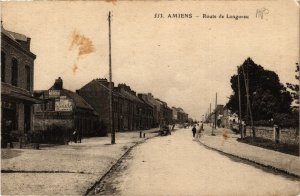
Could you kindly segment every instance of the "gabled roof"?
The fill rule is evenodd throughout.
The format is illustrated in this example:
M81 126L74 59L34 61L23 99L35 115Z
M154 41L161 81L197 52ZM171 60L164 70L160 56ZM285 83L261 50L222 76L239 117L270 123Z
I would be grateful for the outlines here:
M90 110L94 110L81 96L74 92L66 89L62 89L61 91L60 89L60 96L66 96L71 99L72 99L76 107ZM49 99L49 90L37 90L33 92L35 95L42 99L44 97L41 97L44 92L45 99Z
M1 23L1 38L6 36L11 40L14 45L23 51L30 56L35 59L36 57L36 55L31 52L28 48L24 47L25 46L18 41L27 42L29 37L28 37L22 34L6 30ZM5 36L3 36L4 34Z
M9 31L3 28L3 26L1 26L1 32L7 36L15 41L19 40L22 41L27 41L27 37L25 35L18 33L14 33L16 32Z
M138 97L144 102L152 107L154 107L155 104L150 101L149 102L148 95L146 94L138 94Z
M74 92L66 89L62 89L62 91L67 97L71 98L74 102L76 107L87 109L94 110L81 96Z
M92 82L94 81L95 82L102 87L108 91L110 90L109 87L108 87L102 83L99 79L94 79ZM116 91L112 90L113 95L116 96L121 96L123 95L119 95L121 94Z

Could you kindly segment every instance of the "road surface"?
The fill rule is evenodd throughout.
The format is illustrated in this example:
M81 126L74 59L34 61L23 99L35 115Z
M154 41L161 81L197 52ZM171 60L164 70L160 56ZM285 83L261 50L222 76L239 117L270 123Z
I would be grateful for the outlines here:
M174 132L171 136L159 137L149 140L133 149L122 162L115 171L109 174L98 187L99 194L104 195L126 195L130 196L135 195L202 195L297 195L300 191L300 180L280 174L276 174L264 168L233 158L228 157L217 152L206 148L192 138L192 133L190 129L182 129Z

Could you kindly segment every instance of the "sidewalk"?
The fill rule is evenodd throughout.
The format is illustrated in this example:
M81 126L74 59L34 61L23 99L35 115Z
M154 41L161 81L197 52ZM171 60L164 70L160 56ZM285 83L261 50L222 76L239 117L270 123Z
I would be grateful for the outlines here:
M217 135L215 136L211 136L211 132L212 128L208 125L204 125L204 133L199 140L202 144L208 147L224 153L232 155L265 166L274 168L278 170L283 171L296 176L300 177L300 158L296 156L286 154L270 150L254 146L239 142L236 140L241 136L234 134L230 129L219 128L213 132Z
M146 134L146 138L139 138L139 131L116 133L116 145L110 145L110 137L98 137L83 139L81 143L72 143L68 145L63 145L48 147L41 146L41 150L27 149L1 149L1 194L6 195L80 195L84 195L88 189L92 187L130 148L139 142L141 142L148 138L156 137L157 133L151 133L159 128L142 131Z

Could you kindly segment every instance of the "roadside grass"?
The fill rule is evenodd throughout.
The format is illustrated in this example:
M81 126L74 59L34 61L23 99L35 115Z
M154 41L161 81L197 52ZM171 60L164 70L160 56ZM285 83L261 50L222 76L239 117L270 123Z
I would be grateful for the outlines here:
M299 155L299 147L298 145L294 145L281 143L278 144L271 140L259 137L253 138L249 136L242 139L240 138L237 139L237 141L251 145L259 147L276 151L283 153L292 155L297 156Z

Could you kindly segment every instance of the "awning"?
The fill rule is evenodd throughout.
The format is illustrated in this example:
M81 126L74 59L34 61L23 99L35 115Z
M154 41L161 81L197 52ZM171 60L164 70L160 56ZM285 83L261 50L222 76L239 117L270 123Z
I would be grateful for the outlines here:
M8 94L4 93L1 93L1 97L3 97L3 96L8 98L9 99L14 99L27 102L34 103L42 103L42 100L37 99L31 96L27 96L27 95L20 94L13 92L12 92Z
M9 98L7 99L12 99L29 102L34 103L42 103L42 100L36 98L31 95L29 91L27 91L24 89L18 87L12 86L13 85L7 83L1 82L1 98L4 97Z

